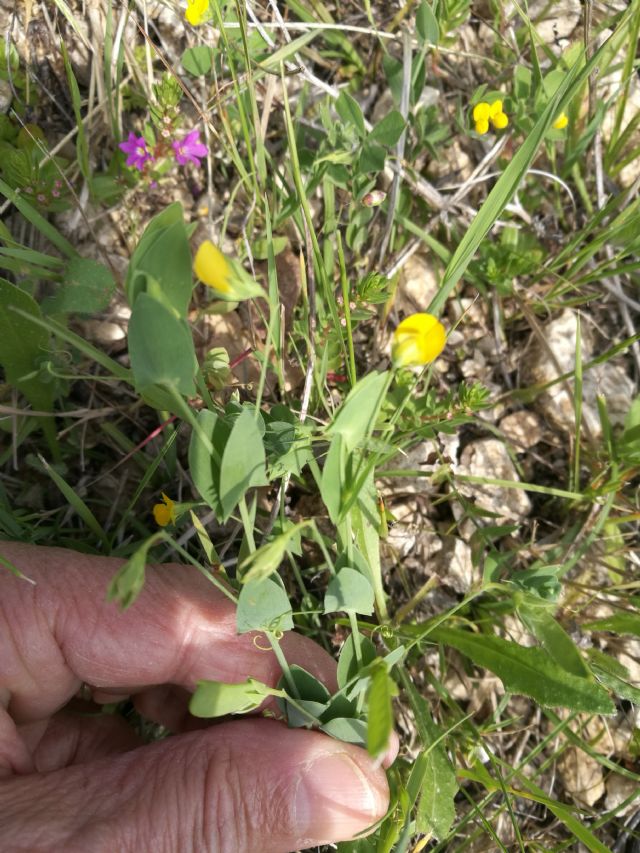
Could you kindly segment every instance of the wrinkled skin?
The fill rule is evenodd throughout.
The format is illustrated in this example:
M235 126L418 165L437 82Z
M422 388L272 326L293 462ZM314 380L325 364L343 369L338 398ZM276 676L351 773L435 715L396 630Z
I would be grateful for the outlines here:
M360 749L312 731L287 728L283 723L256 715L204 727L188 715L187 699L199 678L243 682L249 675L275 686L281 673L273 654L254 643L254 635L236 636L234 605L193 568L174 564L149 568L143 593L125 613L105 601L105 590L121 561L62 550L1 542L0 553L36 584L19 579L0 567L0 842L3 853L77 852L232 853L285 853L307 846L350 838L382 817L389 803L385 772ZM170 728L177 735L143 746L122 718L96 713L96 708L72 699L84 684L89 686L95 703L110 702L130 695L141 714ZM286 656L335 688L335 663L323 650L307 638L289 632L281 641Z

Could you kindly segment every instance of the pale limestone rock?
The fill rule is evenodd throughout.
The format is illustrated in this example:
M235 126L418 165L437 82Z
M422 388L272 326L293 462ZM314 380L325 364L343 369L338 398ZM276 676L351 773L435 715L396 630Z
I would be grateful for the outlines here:
M637 793L638 787L637 783L632 779L623 776L617 773L610 773L607 777L605 783L606 794L605 803L605 807L607 811L615 809L618 819L637 809L637 798L633 799L625 806L618 810L618 808L623 802Z
M427 307L437 291L439 278L433 261L417 253L410 257L401 269L394 305L397 310L409 314L426 311Z
M533 412L526 410L521 410L507 415L499 421L499 428L507 439L515 444L515 450L523 450L531 448L542 439L542 425L538 416Z
M517 472L504 444L497 439L486 439L470 443L462 452L460 461L456 473L470 476L513 481L519 480ZM508 488L476 483L469 483L459 480L456 485L462 494L475 500L477 506L497 514L498 517L490 522L499 524L521 519L531 511L531 503L525 491L515 488Z
M590 808L604 795L605 791L603 772L602 767L598 761L576 747L570 746L563 753L558 761L557 767L566 792L577 805Z
M574 370L577 338L576 313L567 309L558 317L546 324L543 329L545 341L553 355L553 360L546 348L536 337L525 358L524 369L525 380L531 384L544 384L555 379L560 375ZM605 397L608 415L613 425L622 423L627 413L634 391L634 385L622 366L609 362L599 365L583 373L582 423L595 439L602 434L596 399L598 395ZM537 397L536 405L546 419L569 433L575 433L574 400L575 382L570 378L565 382L559 381ZM592 359L593 352L590 336L583 321L581 329L582 364Z

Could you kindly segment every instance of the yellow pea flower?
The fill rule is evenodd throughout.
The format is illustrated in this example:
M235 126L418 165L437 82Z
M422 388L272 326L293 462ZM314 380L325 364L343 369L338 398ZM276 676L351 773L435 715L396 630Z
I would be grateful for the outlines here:
M431 362L443 351L446 341L446 333L444 327L436 317L427 313L416 313L404 319L395 330L392 341L392 360L395 367L423 366Z
M476 104L473 110L473 117L476 132L481 135L485 134L489 129L489 122L493 125L495 129L504 129L508 124L508 116L503 112L502 105L502 100L497 100L493 103L483 102Z
M209 0L187 0L187 8L185 12L185 17L188 22L194 26L198 26L205 22L209 18L210 8Z
M227 260L221 252L211 241L206 240L198 248L194 262L194 271L197 277L206 285L222 294L226 295L230 293L231 268Z
M561 112L557 119L553 123L553 128L560 130L564 129L568 124L568 118L564 112Z
M236 302L265 295L263 290L245 271L240 263L226 256L209 240L205 240L199 247L196 253L193 266L195 275L207 286L215 292L217 298L225 301Z
M165 527L171 523L175 523L176 519L175 510L175 502L169 498L166 494L162 493L162 503L158 503L153 506L153 514L155 522L161 527Z

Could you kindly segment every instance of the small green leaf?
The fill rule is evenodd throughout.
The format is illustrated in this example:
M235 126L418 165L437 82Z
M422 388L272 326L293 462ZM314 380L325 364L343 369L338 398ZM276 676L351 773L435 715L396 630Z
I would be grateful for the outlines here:
M109 585L107 593L107 600L119 602L122 608L126 609L135 601L141 591L144 584L148 552L155 544L164 538L164 533L158 532L147 539L140 545L126 563L119 569Z
M386 666L382 661L373 668L368 696L367 743L367 751L374 758L384 753L388 747L393 725L392 696L397 694L397 689L395 683L388 674Z
M222 518L223 512L220 500L220 459L230 433L230 428L223 418L210 410L202 409L197 418L199 430L194 430L191 437L189 452L189 468L195 487L202 498L215 512L218 519ZM213 448L213 456L210 451L209 447Z
M386 158L386 151L382 146L374 142L366 141L363 145L358 163L357 170L359 174L363 174L371 172L380 172L384 170Z
M405 127L405 122L401 113L397 110L391 110L381 121L377 123L368 136L368 141L378 143L384 146L389 147L396 145Z
M242 586L239 598L236 618L237 630L240 634L255 630L271 632L293 630L292 610L286 593L280 581L270 577L263 580L251 581Z
M578 711L607 714L615 714L615 707L605 690L598 685L584 678L572 674L563 669L542 649L524 647L495 636L471 633L463 630L447 628L437 628L431 634L436 640L459 650L475 663L492 671L503 681L505 690L529 696L544 707L562 706Z
M179 318L166 307L147 293L140 293L132 310L128 331L129 351L132 369L135 379L136 387L143 392L155 385L165 385L174 387L178 392L186 396L195 396L195 386L193 378L197 369L197 365L191 332L185 321Z
M351 633L345 642L340 653L337 670L337 676L338 684L341 689L345 687L350 681L356 677L361 669L367 666L375 660L377 655L374 643L367 637L361 635L360 642L360 649L362 661L360 666L357 661L354 638Z
M371 433L388 387L389 373L385 372L380 373L372 372L362 379L352 388L337 414L334 420L327 430L327 435L340 434L348 454Z
M340 570L328 585L324 600L324 614L338 611L355 612L365 615L370 615L374 608L374 593L370 583L366 577L356 570L347 567Z
M339 116L345 123L354 127L360 137L364 137L365 133L365 123L361 108L358 103L353 97L343 90L335 102L335 108Z
M220 500L223 512L222 521L226 520L249 488L268 484L266 473L264 444L253 413L246 408L236 419L223 451L220 470Z
M205 76L210 72L213 65L214 53L211 47L204 45L199 45L186 49L183 53L181 59L182 65L186 72L195 77Z
M258 708L267 697L273 694L274 689L252 678L248 678L244 683L227 683L205 680L198 681L196 690L192 696L189 705L190 712L193 716L201 718L211 718L234 714L246 713Z
M359 719L349 718L334 718L325 723L320 727L322 731L339 740L349 743L353 743L361 746L365 746L367 739L367 725L365 721Z
M632 612L620 612L609 617L586 623L583 627L590 630L601 631L607 631L619 634L633 635L640 638L640 615Z
M262 546L248 556L241 565L241 569L248 569L242 578L243 583L255 580L262 580L277 571L291 545L296 541L298 533L307 526L309 522L303 521L297 524L289 526L285 531L266 544Z
M426 0L422 0L416 12L416 28L419 38L423 44L428 44L437 45L439 40L439 27L438 22L430 5Z

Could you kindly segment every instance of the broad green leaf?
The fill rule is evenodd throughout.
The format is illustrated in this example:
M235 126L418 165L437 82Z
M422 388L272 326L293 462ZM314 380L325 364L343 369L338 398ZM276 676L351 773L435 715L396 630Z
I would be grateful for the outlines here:
M334 718L325 723L320 727L322 731L339 740L364 746L367 740L367 726L366 721L352 718Z
M49 350L49 335L46 330L17 313L14 309L18 309L35 318L40 319L41 315L39 307L33 298L19 288L4 279L0 278L0 364L3 368L7 382L21 392L29 401L36 410L50 411L53 405L54 395L54 388L52 384L46 383L36 376L28 377L39 369L40 363Z
M163 532L158 532L143 542L129 559L118 571L109 584L107 595L108 601L117 601L123 609L128 608L136 599L141 591L144 584L146 567L149 550L158 542L163 540L164 536Z
M426 0L421 0L416 13L416 30L422 44L428 44L437 45L439 40L439 27L438 22L430 5Z
M337 670L337 678L339 687L344 688L350 681L356 677L361 669L367 666L375 660L377 655L375 645L368 637L360 636L360 650L362 663L358 664L355 648L354 634L350 634L344 644L340 653Z
M420 796L416 817L418 831L424 833L432 832L439 841L443 840L448 834L455 818L455 809L454 800L458 790L455 771L448 758L440 730L433 720L426 702L415 687L408 675L401 674L402 682L408 694L423 748L416 764L417 780Z
M280 581L270 577L263 580L250 581L242 587L239 598L236 617L238 634L256 630L266 631L272 633L293 629L292 610L286 593Z
M191 75L195 77L205 76L210 72L213 64L214 53L212 48L206 45L198 45L187 49L182 53L181 61L183 68Z
M220 470L220 500L223 512L223 520L226 520L249 488L268 484L266 473L264 444L253 413L246 408L236 419L223 451Z
M601 631L607 631L619 634L625 634L640 637L640 614L629 612L619 612L612 616L586 623L583 627L590 630Z
M91 314L102 310L108 306L115 289L115 282L109 269L97 261L87 258L74 258L70 262L64 274L64 280L54 295L45 300L43 304L43 309L47 314L64 313L80 313Z
M192 432L189 450L189 470L195 486L202 499L215 511L218 520L222 519L223 511L220 499L220 462L222 454L230 433L230 429L227 423L214 412L204 409L199 414L197 418L199 429ZM214 452L210 452L210 446Z
M357 168L358 174L362 174L372 172L380 172L385 168L386 154L385 149L379 144L375 142L365 141L358 161Z
M277 571L291 545L297 538L298 533L307 526L309 522L303 521L295 525L291 525L282 533L266 544L262 546L252 553L242 562L241 569L248 569L242 577L243 584L256 579L262 580Z
M324 613L332 613L337 611L354 612L366 615L372 614L374 607L374 593L370 583L365 576L355 569L347 567L340 570L329 583L324 599Z
M148 249L137 262L131 261L131 275L133 299L132 307L135 307L135 301L141 292L147 292L170 309L174 310L181 318L186 316L193 288L192 261L186 229L184 222L176 222L158 233Z
M155 296L167 306L173 309L182 317L186 315L193 287L193 279L191 269L191 255L182 207L178 202L170 205L152 219L145 230L132 256L127 272L125 287L129 304L133 307L139 294L151 287Z
M338 521L340 513L342 489L345 476L346 454L342 436L338 433L333 436L324 464L320 486L320 493L331 520L334 524Z
M497 637L449 628L436 628L431 634L436 640L459 650L475 663L492 671L502 680L506 691L527 695L543 706L562 706L578 711L607 714L615 714L615 707L605 690L596 684L563 670L543 649L524 647Z
M349 453L370 434L374 427L375 422L386 393L390 376L388 372L372 372L359 381L350 391L332 423L327 430L327 435L341 434L347 453Z
M297 694L296 703L314 717L319 718L326 710L331 697L326 687L313 675L297 665L290 665L289 673L295 685ZM294 727L309 726L313 721L307 714L303 713L291 703L283 698L278 698L278 706L286 715L288 723ZM278 685L280 689L288 690L288 681L283 677Z
M368 136L369 142L376 142L384 146L389 147L396 145L405 127L405 121L398 110L391 110L381 121L377 123Z
M392 696L397 695L397 689L395 683L391 678L384 663L380 661L373 669L368 695L367 742L367 751L374 758L382 754L387 750L393 726Z
M147 293L141 293L134 304L128 330L129 353L136 386L141 392L155 385L165 385L174 387L178 392L186 396L195 396L194 376L197 369L197 365L191 332L185 321L179 318L166 307Z
M196 689L189 702L189 710L193 716L201 718L211 718L234 714L246 713L259 707L265 699L274 693L272 688L252 678L248 678L244 683L227 683L205 680L198 681Z
M518 601L517 606L518 613L524 624L538 640L546 651L562 668L576 676L589 679L593 677L579 650L573 641L551 614L547 603L532 596L528 596Z
M360 137L364 137L365 133L365 123L361 108L358 103L353 97L343 90L335 102L335 109L343 122L354 127Z

